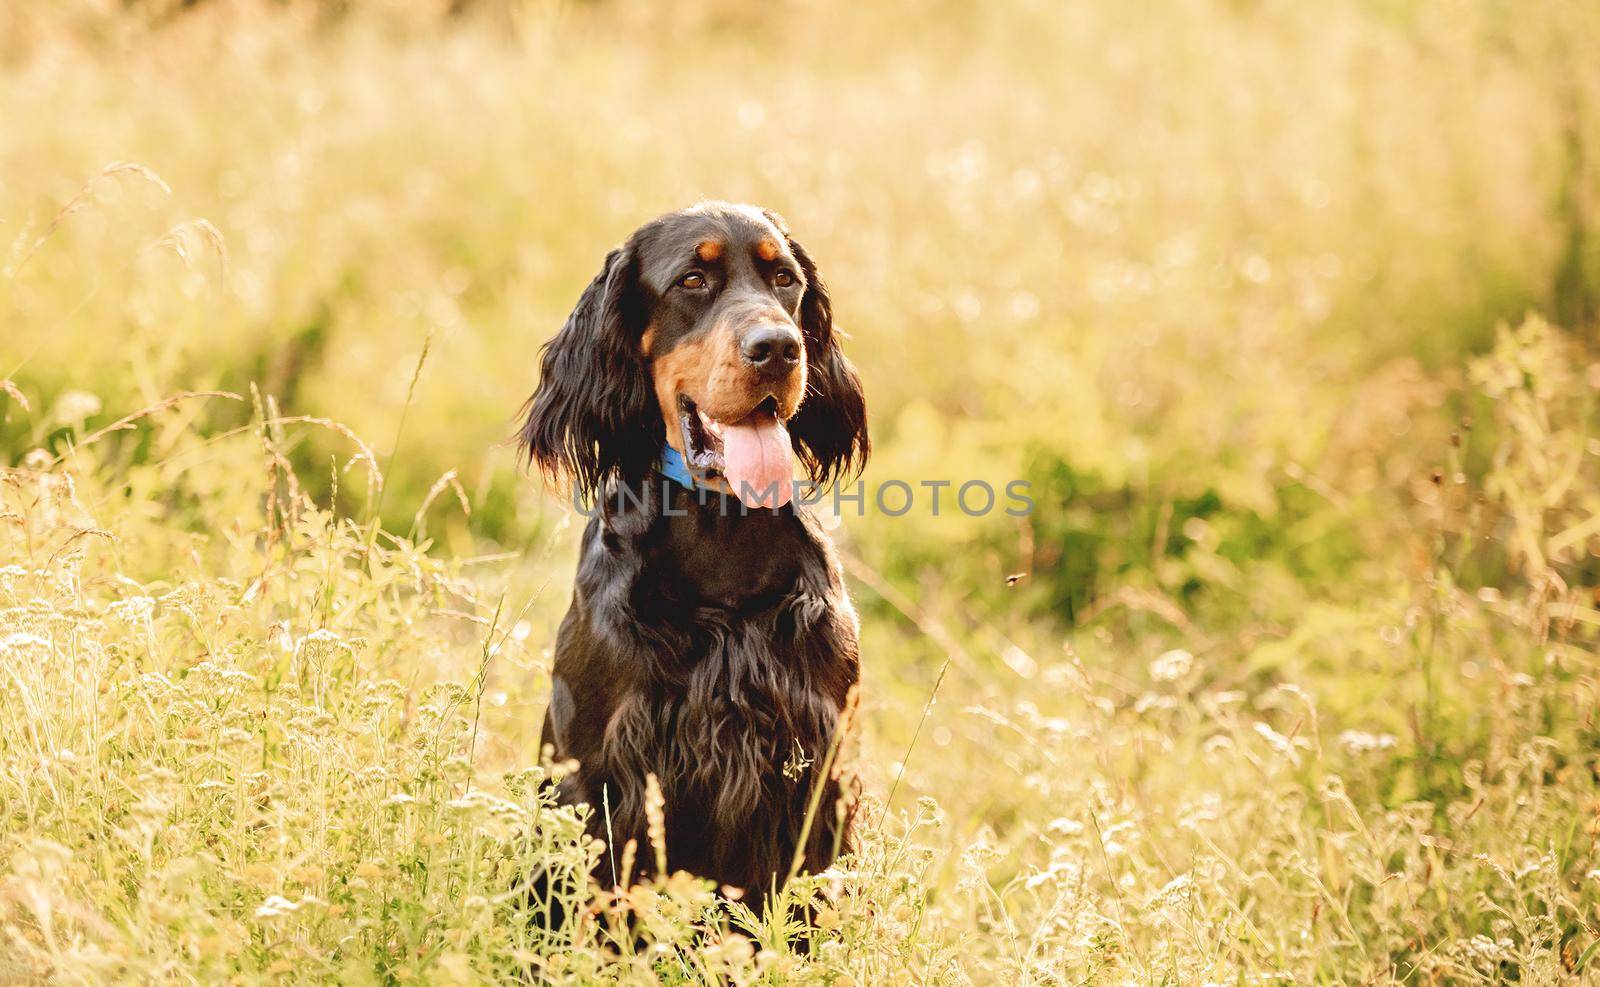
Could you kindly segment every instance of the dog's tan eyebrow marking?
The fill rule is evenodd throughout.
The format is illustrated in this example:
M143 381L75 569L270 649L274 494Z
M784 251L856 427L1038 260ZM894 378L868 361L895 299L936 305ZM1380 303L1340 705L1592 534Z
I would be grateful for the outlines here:
M724 249L724 245L720 240L708 239L698 243L695 250L696 257L703 262L711 263L720 259Z
M770 237L765 237L756 245L756 252L760 259L764 261L773 261L777 256L779 251L779 247L776 241Z

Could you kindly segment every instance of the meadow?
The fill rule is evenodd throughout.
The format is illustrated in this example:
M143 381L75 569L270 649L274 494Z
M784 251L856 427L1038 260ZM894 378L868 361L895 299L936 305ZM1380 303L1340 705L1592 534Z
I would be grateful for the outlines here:
M1314 984L1569 984L1600 976L1600 26L1594 4L1445 0L1221 0L651 4L640 1L22 3L0 8L0 983ZM580 873L594 857L574 810L550 805L537 746L555 628L566 606L582 517L520 465L507 440L549 338L612 246L650 216L706 196L760 202L784 214L823 272L869 394L875 449L865 480L1030 482L1031 515L849 511L832 523L863 623L861 848L790 894L824 897L806 950L787 921L718 912L710 888L683 875L569 901L577 920L554 930L533 922L517 881L534 869Z

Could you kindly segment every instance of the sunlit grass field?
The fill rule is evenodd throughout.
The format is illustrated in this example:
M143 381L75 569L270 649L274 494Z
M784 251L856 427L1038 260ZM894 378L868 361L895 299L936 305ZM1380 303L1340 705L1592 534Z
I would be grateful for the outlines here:
M774 3L117 3L25 1L0 8L0 983L365 983L1548 984L1600 977L1600 7L1473 0ZM824 896L806 950L783 920L718 911L711 890L686 876L570 901L571 924L535 922L519 883L533 870L578 874L594 859L578 818L542 795L538 729L583 518L518 464L507 440L538 356L609 249L646 218L706 196L758 202L780 211L821 268L868 390L876 452L865 480L1031 482L1032 515L848 511L833 528L863 621L861 849L791 893Z

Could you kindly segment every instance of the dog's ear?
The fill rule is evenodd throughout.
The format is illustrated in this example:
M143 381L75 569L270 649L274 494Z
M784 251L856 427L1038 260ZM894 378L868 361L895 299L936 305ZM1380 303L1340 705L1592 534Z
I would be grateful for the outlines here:
M645 314L638 284L638 262L633 242L611 251L598 275L588 285L560 332L544 346L539 386L525 404L518 439L523 452L551 481L569 480L580 494L591 499L613 471L629 481L643 477L661 450L664 432L640 346Z
M839 333L834 330L830 294L808 251L788 232L782 218L768 211L767 216L783 234L805 277L806 287L801 303L800 320L807 361L807 388L803 402L787 426L797 452L811 479L821 486L848 479L864 469L871 450L864 392L855 368L842 352Z

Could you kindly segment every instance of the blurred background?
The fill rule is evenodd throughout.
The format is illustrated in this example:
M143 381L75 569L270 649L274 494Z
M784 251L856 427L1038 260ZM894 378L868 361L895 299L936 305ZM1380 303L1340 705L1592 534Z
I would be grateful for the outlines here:
M505 439L535 379L537 356L609 249L648 217L707 196L754 201L781 211L819 261L870 394L877 454L867 479L1030 479L1040 504L1034 518L869 517L844 532L867 562L919 593L955 593L978 621L1071 620L1131 568L1163 594L1259 597L1270 590L1195 567L1274 567L1342 580L1393 534L1378 523L1363 532L1326 506L1386 497L1433 465L1416 433L1449 431L1434 378L1489 341L1495 323L1536 309L1571 327L1590 325L1600 288L1600 74L1593 71L1598 16L1580 3L1523 11L1497 3L1280 3L1044 4L514 4L487 1L452 4L15 4L2 17L5 117L0 208L9 244L0 366L45 414L6 414L0 436L13 461L184 390L257 388L285 413L340 421L385 454L384 521L405 532L430 485L453 469L471 516L453 495L434 498L427 534L460 553L486 539L523 552L566 510L521 474ZM300 428L287 451L306 485L326 496L329 456L353 451L330 429ZM249 403L214 402L190 411L208 433L248 422Z
M1593 612L1594 337L1600 282L1600 6L1471 0L1156 0L1144 3L779 2L80 2L0 9L0 379L0 465L65 455L88 434L185 391L230 391L244 399L189 399L99 439L98 476L137 476L101 502L163 532L117 560L128 578L162 581L237 512L261 510L260 418L284 418L277 447L298 491L332 512L370 517L519 601L525 652L493 670L487 764L525 763L537 734L552 627L565 607L578 525L560 495L523 473L507 441L547 341L611 247L651 216L705 197L752 201L780 211L819 264L869 394L875 453L865 479L1031 481L1034 514L846 516L836 530L866 627L869 788L935 796L953 824L952 856L926 879L957 901L961 849L983 843L1005 917L974 903L945 942L1036 918L1064 971L1135 956L1046 910L1031 885L1084 830L1071 805L1104 800L1174 858L1211 852L1177 821L1206 793L1279 791L1300 826L1334 825L1312 797L1333 770L1350 779L1367 826L1402 804L1471 805L1506 675L1556 675L1517 737L1563 736L1573 766L1591 758L1571 681L1595 666L1551 664L1550 601ZM1304 943L1228 947L1188 970L1414 971L1433 940L1406 930L1440 911L1383 899L1380 873L1359 898L1383 917L1330 926L1326 959ZM1249 769L1193 772L1227 715L1249 743L1296 755L1270 785ZM1463 904L1437 937L1502 939L1489 913ZM466 676L455 657L392 658L424 678ZM1521 593L1536 602L1493 633L1479 609ZM1149 854L1151 894L1184 869ZM383 468L381 493L368 480L353 433ZM1035 960L995 946L994 963L1031 971ZM1285 686L1315 698L1311 717L1290 711ZM1226 940L1250 906L1217 907ZM1590 928L1591 905L1572 904L1566 929ZM1252 844L1249 820L1233 820L1237 852ZM1318 869L1316 837L1294 850Z
M706 196L764 203L786 215L829 279L872 401L877 477L1031 479L1042 504L1032 521L905 518L850 526L871 562L907 579L946 582L955 549L963 592L1026 571L1031 584L993 597L1005 612L1071 618L1110 570L1145 565L1164 590L1184 588L1183 525L1193 517L1217 529L1224 558L1297 564L1309 553L1363 555L1355 531L1288 535L1288 518L1316 511L1318 481L1360 498L1414 468L1391 448L1430 400L1424 378L1486 344L1494 324L1536 308L1569 327L1589 324L1600 292L1600 75L1594 72L1596 16L1580 3L1525 11L1490 2L1292 4L1173 2L1130 10L1114 4L781 4L463 3L16 3L0 16L6 119L0 204L9 245L0 365L48 415L6 415L0 438L15 457L184 390L258 388L285 412L338 420L383 449L411 400L384 503L386 521L404 527L434 480L454 468L472 515L439 498L428 531L459 551L481 536L516 549L532 544L557 508L520 475L504 439L535 378L537 355L609 248L648 217ZM318 488L341 437L314 428L295 438L292 460ZM210 431L247 422L248 405L196 410Z

